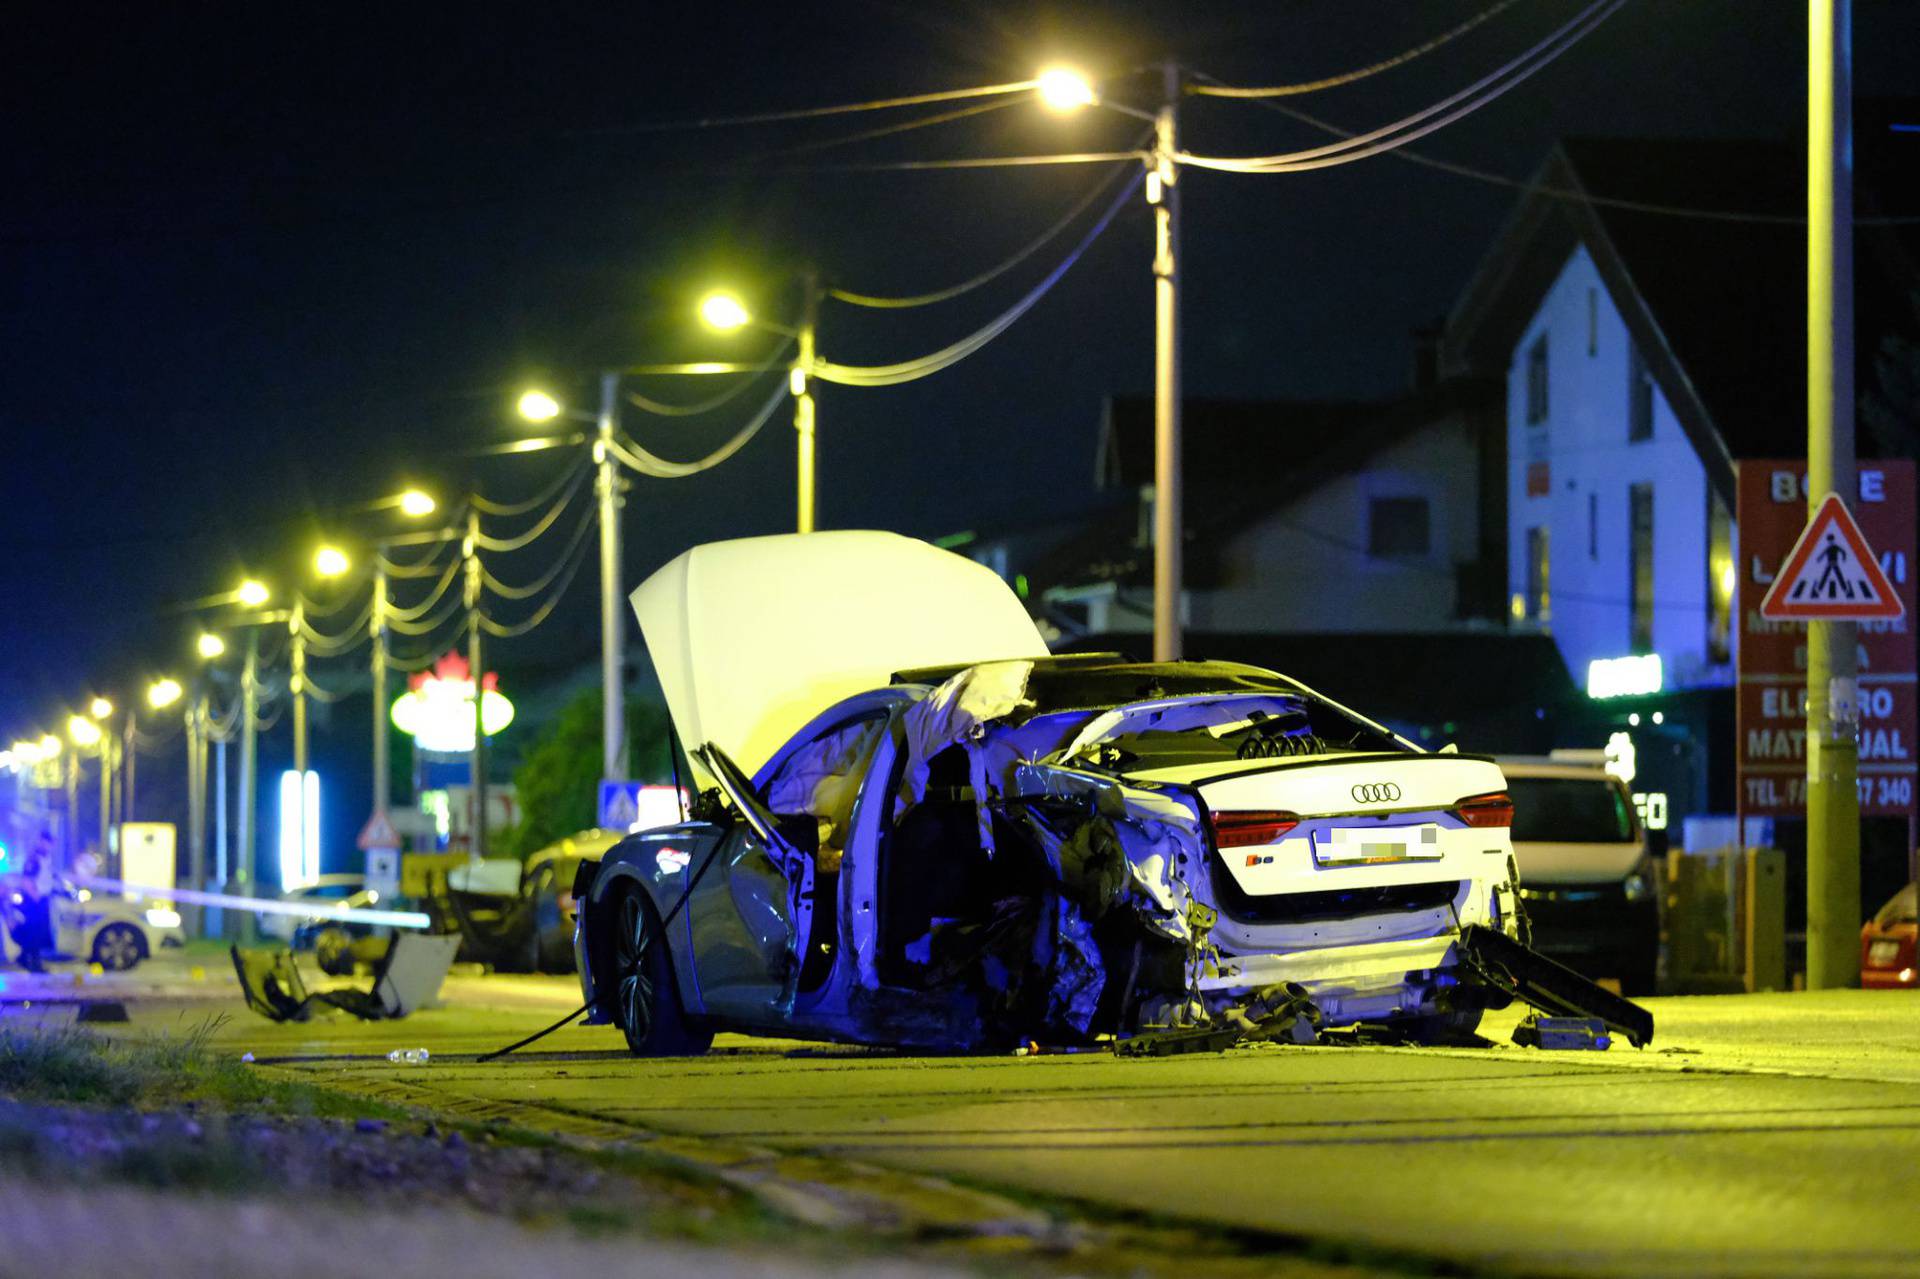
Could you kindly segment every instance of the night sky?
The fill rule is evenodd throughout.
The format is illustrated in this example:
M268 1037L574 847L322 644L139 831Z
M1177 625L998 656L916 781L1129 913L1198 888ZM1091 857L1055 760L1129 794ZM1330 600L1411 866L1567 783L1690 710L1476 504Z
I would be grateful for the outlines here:
M1486 3L932 4L825 1L802 5L248 6L11 5L0 51L0 318L5 352L0 389L0 735L48 724L92 689L130 690L152 672L185 667L193 623L177 606L253 572L286 583L321 532L375 527L342 511L411 480L451 493L473 477L499 500L536 492L564 461L551 453L475 463L468 451L513 437L512 396L538 378L586 403L602 364L758 354L766 339L698 332L690 307L707 286L733 283L773 315L792 308L792 271L813 262L830 282L873 293L921 292L973 275L1036 235L1108 171L1083 167L938 173L829 171L833 163L1127 147L1141 126L1104 112L1063 120L1021 105L880 140L795 150L916 115L857 115L782 127L647 130L645 124L1023 79L1054 59L1102 76L1110 95L1150 103L1154 81L1137 69L1169 57L1231 83L1274 83L1340 72L1420 43ZM1385 396L1405 383L1409 329L1442 317L1517 197L1511 190L1382 158L1313 174L1254 177L1192 172L1184 179L1187 390L1214 396ZM1148 218L1131 208L1034 312L980 356L898 390L820 389L821 524L932 535L1043 522L1094 504L1091 450L1101 397L1151 387ZM1799 136L1804 109L1805 5L1797 0L1635 0L1571 54L1499 102L1415 149L1519 179L1565 134ZM624 525L631 583L691 543L791 528L792 434L784 414L730 464L690 481L635 480ZM1571 0L1527 0L1410 66L1296 103L1342 125L1370 129L1466 85L1577 11ZM827 309L821 354L843 364L904 360L957 339L1010 302L1066 251L1065 239L988 290L912 314ZM1888 95L1920 82L1920 5L1859 0L1857 92ZM1324 138L1253 105L1205 100L1185 109L1182 141L1212 155L1280 151ZM582 661L596 644L591 563L554 621L501 660ZM626 416L626 428L658 453L691 458L732 432L753 395L707 420ZM524 581L550 560L556 539L500 564L500 576ZM688 399L711 389L653 380L648 394Z

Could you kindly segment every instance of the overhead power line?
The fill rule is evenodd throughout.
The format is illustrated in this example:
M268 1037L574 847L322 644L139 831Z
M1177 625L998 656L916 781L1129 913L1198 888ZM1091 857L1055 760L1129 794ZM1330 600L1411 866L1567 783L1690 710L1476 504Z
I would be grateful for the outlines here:
M542 624L557 606L581 567L588 558L585 539L581 539L563 562L566 566L548 597L530 616L515 624L500 624L481 610L476 613L475 621L482 630L493 637L505 639L514 638L528 633Z
M952 170L1108 163L1122 161L1143 161L1150 157L1144 150L980 157L962 157L916 161L858 162L803 166L784 166L761 171L788 173L837 173Z
M1240 99L1266 99L1307 94L1353 83L1406 64L1445 45L1488 21L1516 4L1520 0L1502 0L1462 23L1421 44L1388 58L1348 72L1315 80L1268 87L1239 87L1216 83L1191 84L1186 88L1189 94Z
M1776 214L1676 204L1602 195L1571 187L1559 187L1481 169L1409 149L1397 148L1390 154L1397 160L1524 193L1634 212L1725 222L1804 227L1806 220L1803 214ZM1272 101L1255 101L1253 105L1279 113L1334 136L1352 138L1358 134L1300 109ZM1856 217L1855 226L1895 226L1920 224L1920 214Z
M496 552L512 552L528 546L546 532L576 497L589 471L587 467L580 467L572 475L557 500L532 526L517 535L501 538L492 537L480 532L475 534L475 543L481 549Z
M888 110L934 103L1009 94L1030 90L1036 85L1032 79L1016 82L926 93L819 107L649 122L576 131L574 136L595 136L651 133L788 122L873 111Z
M1022 298L974 333L944 348L917 359L881 366L851 366L818 361L810 372L827 382L856 386L887 386L913 381L948 368L980 350L1015 323L1065 275L1129 201L1145 175L1135 174L1063 261Z
M423 616L446 594L463 563L460 557L450 557L446 563L439 579L428 595L414 606L402 607L389 602L383 612L384 619L389 625L395 621L412 622Z
M495 577L483 562L480 570L482 583L489 590L503 598L514 600L528 599L546 589L563 570L568 560L584 540L587 533L597 526L597 512L590 510L577 524L567 543L548 570L531 582L523 586L512 586Z
M477 493L471 494L467 500L483 514L498 517L511 517L524 514L543 506L588 467L588 460L583 453L572 465L562 471L545 487L533 496L520 502L508 503L495 502Z
M629 390L626 395L628 402L645 412L658 416L671 417L697 416L716 410L737 398L753 385L758 376L782 363L796 339L788 338L770 354L763 363L742 371L742 377L729 388L705 400L690 404L677 404L655 400L638 392Z
M636 472L657 478L683 478L711 469L734 455L761 430L777 408L791 393L790 384L783 379L748 423L711 454L692 462L674 462L654 454L623 433L609 441L610 452L617 460Z
M1371 131L1322 146L1273 155L1245 157L1211 157L1183 153L1176 158L1184 164L1230 172L1253 173L1297 172L1349 163L1390 151L1457 121L1499 98L1551 63L1623 6L1626 0L1596 0L1540 42L1467 87L1411 115Z
M932 305L959 297L991 282L1025 261L1052 241L1072 224L1125 174L1125 168L1094 184L1051 226L1038 237L995 266L955 285L928 293L899 297L887 297L863 294L837 288L828 288L827 296L847 304L874 309L905 309Z

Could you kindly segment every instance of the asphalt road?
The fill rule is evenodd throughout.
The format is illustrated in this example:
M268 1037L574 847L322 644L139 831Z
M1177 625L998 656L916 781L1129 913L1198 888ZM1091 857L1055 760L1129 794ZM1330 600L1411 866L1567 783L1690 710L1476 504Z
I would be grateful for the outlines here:
M711 1056L689 1061L632 1061L611 1030L568 1028L525 1053L483 1066L470 1059L563 1014L578 997L565 980L454 978L447 1007L387 1025L334 1020L282 1027L241 1012L219 1027L219 1042L344 1083L400 1080L447 1105L587 1118L636 1130L826 1155L1267 1232L1526 1273L1848 1275L1920 1271L1920 994L1858 992L1653 1000L1661 1026L1654 1050L1551 1054L1502 1044L1482 1049L1252 1047L1217 1056L1127 1062L1102 1055L929 1059L724 1036ZM206 1017L206 1005L156 1005L134 1017L146 1030ZM390 1066L386 1051L419 1045L434 1055L425 1067Z

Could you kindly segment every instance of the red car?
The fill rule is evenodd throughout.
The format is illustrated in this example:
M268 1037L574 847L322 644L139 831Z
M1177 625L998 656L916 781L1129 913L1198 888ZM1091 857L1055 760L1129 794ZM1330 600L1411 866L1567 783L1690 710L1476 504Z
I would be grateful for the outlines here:
M1920 961L1916 957L1916 937L1920 935L1920 912L1917 908L1917 885L1909 884L1889 901L1862 929L1862 987L1870 989L1915 988L1920 982Z

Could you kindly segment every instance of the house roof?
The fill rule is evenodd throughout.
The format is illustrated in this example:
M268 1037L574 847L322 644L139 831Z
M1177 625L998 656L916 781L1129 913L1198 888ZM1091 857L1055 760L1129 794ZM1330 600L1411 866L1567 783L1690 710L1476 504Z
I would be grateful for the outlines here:
M1584 244L1642 355L1726 502L1733 503L1733 459L1804 456L1806 398L1805 155L1795 146L1767 141L1579 138L1565 140L1549 155L1449 317L1441 358L1447 369L1502 376L1541 299L1576 246ZM1856 238L1856 355L1865 389L1879 334L1914 323L1906 295L1913 285L1910 228L1862 227ZM1898 212L1918 208L1911 156L1905 164L1873 165L1874 182L1856 181L1856 214L1865 218L1889 202ZM1728 211L1754 217L1678 216L1673 208ZM1860 451L1873 452L1874 441L1862 433Z
M1335 476L1359 470L1374 454L1435 424L1467 413L1498 414L1503 391L1498 379L1457 378L1386 401L1257 401L1191 398L1182 401L1184 521L1193 581L1206 580L1209 552L1239 530L1280 509ZM1110 397L1105 406L1095 458L1098 487L1125 497L1091 517L1080 533L1064 541L1028 570L1036 588L1107 581L1137 584L1150 580L1152 549L1141 540L1135 491L1155 479L1153 402L1145 397Z

